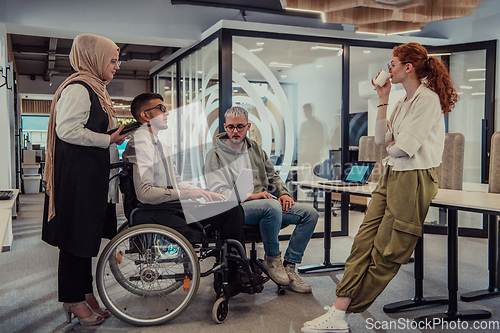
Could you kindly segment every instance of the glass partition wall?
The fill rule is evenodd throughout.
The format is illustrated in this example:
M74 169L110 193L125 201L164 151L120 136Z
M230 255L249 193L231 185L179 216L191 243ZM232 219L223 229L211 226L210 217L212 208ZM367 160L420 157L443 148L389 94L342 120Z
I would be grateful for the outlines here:
M235 36L232 41L232 96L233 104L243 106L249 113L249 120L252 124L248 135L251 139L256 140L270 156L283 180L294 179L300 181L317 179L313 172L314 166L329 158L329 151L334 144L336 150L340 148L340 127L342 83L342 45L300 41L280 40L267 38ZM307 200L311 193L289 186L298 201Z
M460 98L455 107L446 119L447 133L461 133L465 136L464 153L463 177L462 190L488 192L489 156L490 140L493 133L494 113L493 103L494 99L494 68L496 60L496 41L490 41L435 48L429 47L429 53L438 57L448 66L451 77L456 87ZM465 235L487 237L487 219L482 214L467 212L459 212L459 235ZM446 219L446 212L433 207L430 212L426 224L427 232L445 233Z
M170 146L174 155L172 160L176 162L178 171L182 178L191 181L195 186L206 187L202 174L202 168L204 164L204 157L212 145L212 137L218 133L219 97L218 40L215 40L186 56L177 63L173 64L157 75L157 91L164 96L166 105L169 110L169 129L159 132L159 138Z
M352 154L355 154L358 148L360 136L368 135L373 136L375 132L375 126L377 114L378 95L370 81L375 78L381 69L387 71L387 64L391 62L392 48L376 48L369 46L354 46L350 48L350 92L349 97L350 99L349 144ZM405 92L401 84L392 84L389 105L387 111L387 118L391 115L396 102L404 96ZM380 175L384 170L381 168L374 168L372 173Z
M343 172L350 161L357 159L357 148L360 135L373 135L378 100L370 80L390 62L392 49L396 44L390 43L262 32L222 28L168 62L152 75L152 89L164 96L170 111L169 128L159 137L172 147L178 170L182 178L199 186L205 187L202 171L206 154L212 147L214 136L223 131L224 112L233 105L243 106L249 113L249 121L252 125L248 133L249 137L258 142L270 157L277 171L297 200L311 202L314 194L296 187L292 181L319 180L314 171L314 167L333 156L341 166ZM460 122L460 114L475 108L484 117L493 118L493 106L488 103L481 104L476 94L462 98L456 110L457 117L448 119L449 131L461 132L476 143L466 154L477 154L477 144L485 151L485 143L475 125L464 130L465 122ZM484 155L480 158L470 156L475 162L467 162L463 180L480 178L484 184ZM455 56L450 59L451 74L457 85L467 85L459 80L464 70ZM405 95L402 85L394 85L391 97L395 101ZM494 92L494 80L482 81L487 91ZM340 217L332 218L332 230L340 230ZM462 234L478 226L465 222ZM440 229L425 229L432 232L447 232L442 225ZM480 234L471 233L476 236L486 236L483 226ZM488 45L489 57L495 46ZM478 54L487 52L483 48Z
M212 147L212 138L218 133L219 97L218 40L217 39L195 51L180 61L180 107L178 111L180 118L180 135L181 151L179 172L182 178L192 180L194 185L206 188L202 171L206 154Z
M171 147L172 151L177 152L179 148L179 142L178 135L179 131L176 111L178 103L177 92L178 92L177 77L177 66L174 62L174 64L165 69L157 75L155 76L153 81L155 86L153 90L163 96L165 105L169 111L168 121L169 127L167 131L160 131L158 135L161 140Z

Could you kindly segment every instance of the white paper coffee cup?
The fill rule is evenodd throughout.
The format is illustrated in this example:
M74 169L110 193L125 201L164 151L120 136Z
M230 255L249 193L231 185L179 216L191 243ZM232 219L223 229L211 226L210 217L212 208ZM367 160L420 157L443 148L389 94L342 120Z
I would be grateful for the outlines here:
M390 76L390 74L383 70L382 70L378 76L374 81L377 84L382 87L386 82L387 80Z

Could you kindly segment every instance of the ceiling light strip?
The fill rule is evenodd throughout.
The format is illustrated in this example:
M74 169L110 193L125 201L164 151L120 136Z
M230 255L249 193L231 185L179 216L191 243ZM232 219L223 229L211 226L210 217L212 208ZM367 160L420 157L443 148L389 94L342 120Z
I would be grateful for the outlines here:
M271 67L284 67L289 68L293 66L293 64L284 63L272 62L268 65Z
M313 46L312 45L311 50L319 50L317 49L326 50L331 50L338 51L342 49L339 47L335 47L325 46L315 45L317 46Z
M452 54L450 53L432 53L427 55L430 57L431 56L437 57L440 56L449 56Z
M379 33L364 31L356 30L355 33L361 34L376 35L381 35L385 36L387 34L383 33Z
M326 19L325 15L323 11L311 10L305 9L293 8L287 7L286 10L297 11L302 12L313 13L320 14L321 16L322 22L326 23Z
M416 30L411 30L398 32L392 33L387 33L387 35L391 35L406 34L419 32L422 30L420 29L414 29Z

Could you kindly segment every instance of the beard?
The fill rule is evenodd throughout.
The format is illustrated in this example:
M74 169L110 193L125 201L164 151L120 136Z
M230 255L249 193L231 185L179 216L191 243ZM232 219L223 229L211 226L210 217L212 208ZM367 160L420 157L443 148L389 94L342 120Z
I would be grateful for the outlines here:
M243 140L241 139L234 139L230 138L229 140L230 140L232 144L237 145L243 144Z

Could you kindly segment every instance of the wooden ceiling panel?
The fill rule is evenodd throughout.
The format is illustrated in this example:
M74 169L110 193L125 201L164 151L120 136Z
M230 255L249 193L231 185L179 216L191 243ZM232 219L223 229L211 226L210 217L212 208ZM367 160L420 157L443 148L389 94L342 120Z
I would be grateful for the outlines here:
M325 17L328 22L333 22L345 24L367 24L388 21L393 18L393 11L391 10L374 8L360 7L358 8L352 8L339 11L330 11L325 13Z
M355 25L355 31L371 32L386 34L424 29L427 22L470 16L485 0L280 0L283 8L308 11L323 12L326 22Z

